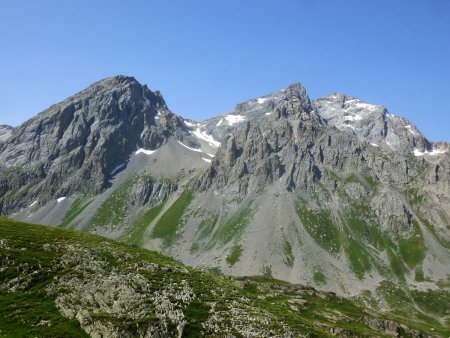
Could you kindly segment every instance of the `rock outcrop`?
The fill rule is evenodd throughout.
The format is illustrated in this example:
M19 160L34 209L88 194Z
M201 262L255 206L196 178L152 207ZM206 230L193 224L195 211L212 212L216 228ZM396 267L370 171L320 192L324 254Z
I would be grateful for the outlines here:
M157 149L167 142L168 138L173 137L194 147L199 147L197 139L191 136L180 118L169 111L164 100L159 92L153 92L140 84L132 77L118 76L99 81L88 88L60 103L49 108L13 130L6 129L11 135L5 139L6 133L2 133L4 140L0 145L0 161L7 169L0 173L0 200L3 205L2 213L7 214L27 206L38 198L40 205L44 205L48 200L81 192L100 193L108 187L111 175L117 167L127 162L132 152L140 148L151 150Z

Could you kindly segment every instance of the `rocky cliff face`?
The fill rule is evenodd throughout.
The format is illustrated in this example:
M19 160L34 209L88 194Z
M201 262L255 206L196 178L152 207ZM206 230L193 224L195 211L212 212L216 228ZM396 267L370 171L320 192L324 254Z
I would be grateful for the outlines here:
M175 233L181 240L167 246L163 236L155 235L146 241L149 247L157 247L193 265L217 265L226 273L240 275L270 273L275 277L314 285L323 276L322 287L344 294L356 294L366 289L379 291L381 283L394 280L414 284L427 278L437 281L447 279L450 260L448 252L450 215L450 164L446 146L430 142L407 120L392 115L383 107L373 106L343 95L335 95L312 102L301 85L296 84L275 93L240 104L230 113L202 123L198 126L223 141L210 165L194 186L197 192Z
M9 130L10 136L0 144L0 162L7 167L0 176L0 198L4 214L26 207L39 197L39 205L45 204L48 200L81 192L97 194L107 188L114 169L128 160L132 152L140 148L151 150L162 146L172 136L193 146L198 146L197 140L190 136L180 118L169 111L160 93L151 91L145 86L140 85L133 77L118 76L100 81L70 98L44 111L14 130Z
M101 81L63 102L48 109L18 128L12 129L0 144L0 195L4 213L23 219L98 233L165 252L190 265L216 267L231 275L267 275L348 295L360 295L367 291L380 304L389 307L389 294L394 286L404 290L411 287L439 289L449 277L450 172L449 144L429 142L408 120L392 115L383 107L371 105L346 95L334 94L314 101L309 98L303 85L294 84L280 91L239 104L230 112L200 123L183 119L170 112L160 94L152 91L128 77L116 77Z

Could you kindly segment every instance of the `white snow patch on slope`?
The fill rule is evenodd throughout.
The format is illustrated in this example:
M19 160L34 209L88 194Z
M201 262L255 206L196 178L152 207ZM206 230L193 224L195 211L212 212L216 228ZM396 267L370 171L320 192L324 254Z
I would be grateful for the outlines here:
M158 150L148 150L141 148L138 147L138 149L135 153L135 155L140 154L138 153L143 153L147 155L150 155L157 151Z
M267 98L258 98L257 100L258 104L262 104L268 100Z
M413 128L411 125L406 125L405 127L411 134L416 135L417 133Z
M57 199L57 203L59 203L66 199L66 197L61 197Z
M125 166L125 163L124 163L122 164L121 164L115 167L111 173L110 175L114 175L116 173Z
M29 207L33 207L35 205L37 205L35 204L39 201L37 200L35 201L31 204L30 203Z
M271 115L272 113L273 112L268 112L264 114L268 116Z
M357 115L349 116L351 115L346 115L345 117L344 115L344 120L349 121L357 121L362 119L363 117L361 115Z
M177 141L179 144L188 149L192 151L199 152L204 152L200 149L192 148L186 145L179 141Z
M185 120L184 123L189 127L193 127L196 125L193 123L189 122Z
M421 156L426 155L435 156L441 154L446 153L446 151L440 150L434 150L430 152L428 151L422 152L417 149L414 149L413 154L416 156Z
M229 125L231 125L245 121L245 116L239 115L228 115L224 117L227 121Z
M208 163L211 163L211 159L209 159L202 157L202 161L203 160Z
M376 147L380 146L378 144L374 143L370 143L372 146Z
M220 126L223 122L223 121L222 117L220 120L216 125L216 126Z
M212 146L217 148L218 147L222 144L221 143L215 140L212 136L207 134L206 132L202 132L199 127L192 133L198 138L204 140L210 144Z

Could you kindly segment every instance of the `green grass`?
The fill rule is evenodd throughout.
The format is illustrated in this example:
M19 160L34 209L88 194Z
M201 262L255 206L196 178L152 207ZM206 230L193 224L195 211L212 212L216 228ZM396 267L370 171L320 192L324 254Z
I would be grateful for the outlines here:
M285 240L283 245L284 261L284 262L287 266L292 268L294 263L294 260L295 258L293 254L292 247L289 241Z
M360 322L361 316L379 320L391 319L430 335L448 336L448 328L431 318L410 310L412 299L422 308L438 315L446 313L449 302L448 293L418 293L411 296L392 285L383 285L386 296L392 304L402 308L409 316L403 317L391 314L377 314L374 310L368 311L359 304L330 293L314 291L310 288L303 290L286 282L273 279L270 267L264 269L265 276L240 278L239 287L232 278L184 266L180 263L151 251L110 240L99 236L44 226L32 225L0 218L0 258L4 269L0 275L0 286L20 276L28 276L32 279L21 291L12 292L0 287L0 336L13 337L87 337L76 320L69 320L61 315L54 304L57 295L68 295L72 287L70 283L57 290L50 296L47 292L48 286L56 280L65 276L78 279L97 274L96 270L80 271L78 259L68 264L61 264L68 247L79 249L70 255L90 253L91 263L102 263L100 280L108 281L111 275L131 276L139 267L139 274L151 288L148 294L143 293L141 299L130 299L129 311L134 311L134 305L143 301L143 306L151 312L143 318L117 317L113 312L95 313L95 303L92 308L84 308L96 323L111 323L125 336L140 336L139 329L146 328L157 320L154 303L146 298L156 293L167 292L167 282L173 283L172 287L182 289L183 283L188 283L195 296L186 306L179 309L187 321L183 336L190 337L226 336L228 332L234 332L236 337L243 335L231 324L234 319L247 330L255 320L257 329L262 328L266 333L259 336L282 336L280 329L287 327L297 336L323 337L330 336L330 328L339 328L344 336L377 337L384 335ZM211 301L215 304L214 315L223 318L216 331L205 329L205 323L212 318ZM167 324L171 336L175 335L175 324L169 320ZM324 279L318 272L315 277L319 282ZM177 297L169 295L169 301L176 301ZM146 269L149 263L157 269ZM234 310L233 317L228 314ZM120 292L121 284L116 291Z
M252 215L252 211L250 207L248 207L243 210L233 215L222 225L218 229L213 235L210 242L210 246L217 242L223 245L228 243L235 239L239 239L243 233L247 225L250 220Z
M297 203L296 210L299 217L308 232L320 246L332 254L336 255L340 252L341 246L341 238L339 229L333 221L329 210L323 210L315 211L309 209L304 201L300 199Z
M0 290L0 337L89 337L81 328L77 320L70 320L62 316L57 309L54 303L54 298L47 298L40 285L38 285L23 293L10 293Z
M352 270L359 279L363 278L365 273L371 270L372 265L370 260L368 251L361 242L357 240L350 236L349 238L346 238L344 249L346 254Z
M164 202L150 209L141 211L133 221L131 225L127 231L121 236L121 239L130 244L141 246L143 245L145 232L148 226L156 217L160 212L164 205Z
M424 282L426 279L423 271L422 266L418 266L417 268L416 266L414 273L416 283L417 282Z
M238 262L243 251L243 249L241 245L234 245L230 250L230 252L228 256L226 257L226 261L231 265L233 265Z
M77 198L72 204L70 209L67 212L59 225L58 224L59 227L68 228L71 224L74 219L85 210L87 206L91 203L92 199L88 199L86 200L82 198Z
M196 240L201 241L207 238L211 235L218 220L219 216L217 213L213 212L211 214L202 220L198 226L196 234L197 236Z
M320 271L315 271L313 277L314 281L316 284L317 285L322 285L326 283L326 276Z
M151 236L153 238L158 238L162 239L164 246L169 246L175 242L177 238L177 232L182 224L182 217L186 209L192 201L193 197L193 192L190 190L185 190L166 212L163 214L153 229Z
M414 300L415 304L419 306L423 311L442 317L450 315L450 293L445 290L430 290L424 291L412 290L411 293Z
M401 280L405 280L404 275L406 271L406 268L398 254L395 252L393 248L389 247L386 250L388 257L390 265L392 272Z
M362 182L360 178L356 174L352 173L344 179L344 184L355 183L362 184Z
M401 239L398 244L401 256L410 269L414 268L421 263L424 259L426 255L426 248L424 242L423 236L418 224L414 219L413 224L413 231L410 237L405 239Z
M136 177L126 181L117 187L104 201L97 210L95 214L83 228L84 231L90 231L97 226L116 225L120 224L125 219L128 205L129 204L131 189L136 182L138 178Z

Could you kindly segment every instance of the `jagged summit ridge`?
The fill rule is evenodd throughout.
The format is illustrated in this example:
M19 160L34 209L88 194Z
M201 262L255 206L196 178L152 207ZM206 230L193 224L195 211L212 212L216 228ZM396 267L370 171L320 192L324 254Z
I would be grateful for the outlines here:
M381 147L387 150L392 150L400 152L404 154L410 154L416 151L424 152L432 150L433 146L420 132L411 122L400 116L396 116L392 114L383 106L369 104L356 98L342 94L335 93L325 97L315 100L314 105L319 115L331 126L355 136L362 141L365 141L376 147Z
M61 102L52 106L13 130L6 143L0 143L0 163L9 168L17 168L17 179L5 183L5 191L24 185L31 185L24 201L10 200L4 208L9 209L30 204L39 196L39 200L43 203L51 197L66 196L84 189L99 192L106 188L111 174L117 166L127 162L132 152L139 148L152 150L161 147L171 136L197 147L198 140L191 136L180 118L168 110L165 102L160 93L151 91L131 77L117 76L99 81Z

